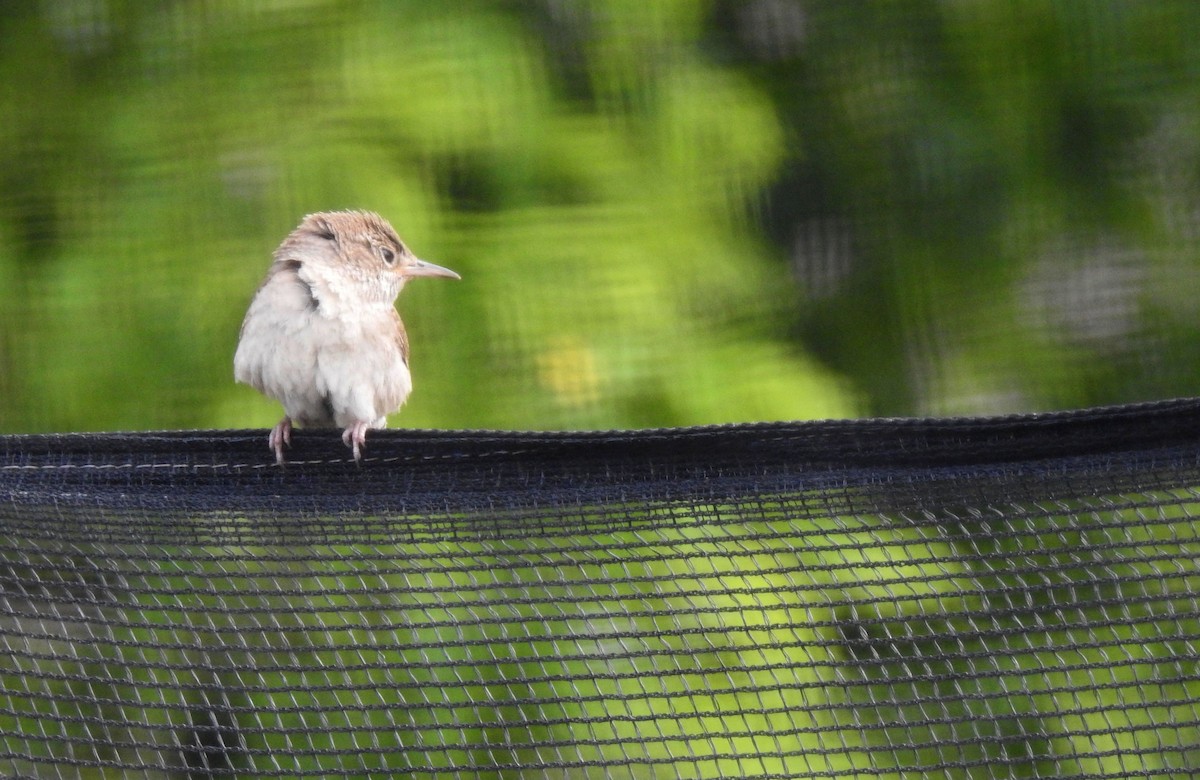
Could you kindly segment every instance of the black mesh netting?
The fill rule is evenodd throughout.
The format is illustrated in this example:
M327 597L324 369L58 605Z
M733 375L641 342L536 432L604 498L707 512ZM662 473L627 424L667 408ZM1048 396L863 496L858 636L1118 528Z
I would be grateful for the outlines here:
M335 432L298 432L287 469L275 468L261 432L0 437L1 775L43 777L202 776L208 773L275 776L802 778L807 777L1184 777L1200 766L1200 574L1200 400L1062 414L977 420L841 422L586 434L378 432L361 467L353 465Z

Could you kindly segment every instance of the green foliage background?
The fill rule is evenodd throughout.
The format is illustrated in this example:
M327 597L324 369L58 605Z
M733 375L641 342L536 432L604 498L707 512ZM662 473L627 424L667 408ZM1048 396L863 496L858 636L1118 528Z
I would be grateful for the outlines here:
M668 2L178 2L154 4L67 0L4 5L0 15L0 431L268 426L278 407L231 380L230 359L242 313L276 243L309 211L346 207L373 208L391 219L420 254L461 271L464 282L413 284L399 304L414 336L417 389L399 424L456 427L616 427L835 416L1028 410L1190 394L1196 385L1197 174L1200 170L1200 8L1191 3Z
M0 432L270 426L280 409L232 380L231 359L242 314L276 244L308 211L367 207L388 216L419 254L462 272L463 282L416 282L399 302L414 341L417 392L394 424L462 428L630 427L837 416L1027 411L1195 394L1200 366L1197 241L1200 219L1200 5L1193 2L713 0L471 2L61 0L0 4ZM687 722L715 753L770 751L747 735L788 730L794 761L728 771L853 773L841 716L876 717L909 670L904 654L936 658L957 627L947 605L975 620L977 573L946 566L957 552L977 557L987 545L968 529L951 543L873 527L829 546L788 552L826 593L860 593L878 617L919 617L929 635L836 637L837 616L818 610L789 617L796 581L761 573L774 558L741 538L664 537L683 564L645 564L655 586L713 576L711 599L733 621L760 620L732 650L684 647L727 710L759 712L745 723ZM974 743L966 762L1002 759L1009 743L1035 757L1098 753L1080 772L1116 773L1123 749L1164 738L1143 692L1130 665L1107 688L1081 668L1060 688L1030 693L1021 669L1006 669L986 691L962 691L960 719L928 731L964 745L989 717L1018 736ZM1138 596L1119 545L1192 544L1190 509L1163 521L1162 539L1137 537L1140 515L1116 511L1085 567L1075 537L1047 552L1049 566L1080 565L1079 580L1107 572L1103 604L1123 604ZM454 625L430 637L494 677L460 691L469 702L504 701L521 677ZM871 755L905 764L890 746L910 739L935 688L925 678L912 683L911 709L882 725ZM272 614L278 593L246 593L236 569L270 564L254 550L220 548L212 576L229 553L234 577L213 596L215 616L235 591ZM516 597L571 573L604 582L580 566L533 563L512 586ZM196 646L151 597L135 613L152 643L159 632ZM1055 711L1083 712L1076 745L1044 745ZM767 683L829 698L830 708L749 696ZM1168 669L1177 659L1155 632L1130 640ZM779 511L781 547L803 538L810 520ZM1040 681L1062 660L1053 647L1022 655ZM435 759L448 761L441 725L417 717ZM486 554L466 540L431 551L449 560ZM333 569L328 585L375 581L373 572ZM316 632L336 624L304 603L294 613ZM768 670L752 680L728 678L734 657ZM474 582L434 581L449 605ZM313 582L314 572L281 565L277 580ZM396 576L407 582L412 546L396 548ZM797 632L786 650L770 644L767 628ZM35 679L23 670L4 669L6 691ZM842 746L812 756L810 730ZM614 720L612 753L629 749L625 726ZM106 562L118 555L72 548L63 554ZM128 658L81 658L81 663L110 663L118 680ZM875 653L863 663L836 655L848 646ZM1021 609L1045 608L1057 597L1040 591ZM728 574L720 554L731 549L746 559ZM879 677L858 690L837 685L855 675ZM1017 573L987 593L1028 587ZM303 690L306 682L281 674L280 690ZM115 655L143 652L120 636ZM33 716L16 731L47 733ZM920 760L943 759L932 739ZM205 624L208 604L185 604ZM943 685L965 679L947 663ZM558 649L532 647L539 665ZM257 637L251 624L218 627ZM178 557L156 548L148 565ZM530 605L525 628L545 619ZM539 562L538 540L521 539Z

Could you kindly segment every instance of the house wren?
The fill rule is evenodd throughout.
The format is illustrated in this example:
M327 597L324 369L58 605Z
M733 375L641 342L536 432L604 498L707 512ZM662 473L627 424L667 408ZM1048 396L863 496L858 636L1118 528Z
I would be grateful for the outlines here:
M408 279L419 276L459 277L454 271L416 258L388 222L376 214L359 210L310 214L282 243L243 320L234 362L234 378L283 403L285 414L267 438L279 464L284 463L284 446L290 444L291 426L344 428L342 439L360 462L368 429L386 426L386 416L403 405L412 388L407 335L394 303Z

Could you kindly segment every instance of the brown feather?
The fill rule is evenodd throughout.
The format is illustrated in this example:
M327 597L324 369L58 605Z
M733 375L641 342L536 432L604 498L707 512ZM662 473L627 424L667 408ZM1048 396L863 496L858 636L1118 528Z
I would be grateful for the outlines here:
M394 339L397 348L405 365L409 366L409 342L406 329L398 313L393 310L393 316L395 327Z

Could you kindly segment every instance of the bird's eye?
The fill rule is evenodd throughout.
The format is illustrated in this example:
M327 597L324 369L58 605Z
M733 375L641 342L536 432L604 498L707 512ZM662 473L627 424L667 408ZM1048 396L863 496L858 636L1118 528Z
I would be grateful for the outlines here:
M394 264L396 257L394 251L385 247L380 250L382 258L387 265L391 265Z

